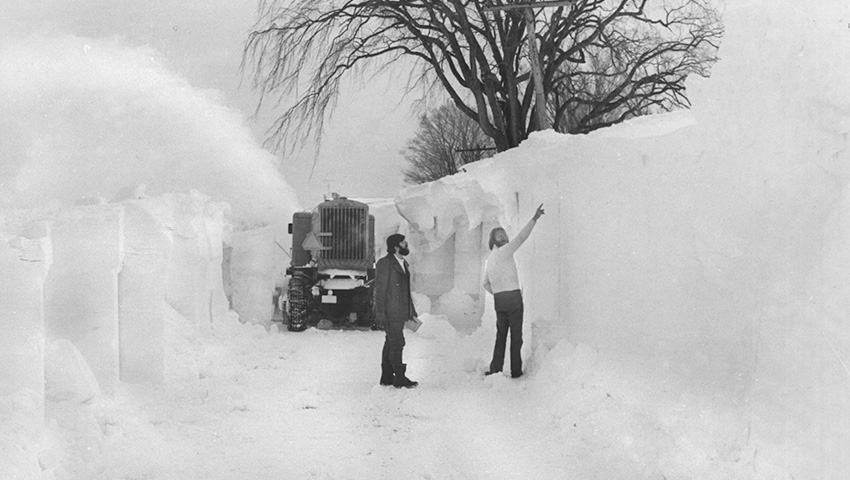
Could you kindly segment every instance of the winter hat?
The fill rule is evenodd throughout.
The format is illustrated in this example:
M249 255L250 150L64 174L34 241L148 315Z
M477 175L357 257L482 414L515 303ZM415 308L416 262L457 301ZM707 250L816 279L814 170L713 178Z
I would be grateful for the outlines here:
M387 245L387 253L395 253L395 247L399 246L402 241L404 241L405 237L404 235L396 233L389 236L386 241Z

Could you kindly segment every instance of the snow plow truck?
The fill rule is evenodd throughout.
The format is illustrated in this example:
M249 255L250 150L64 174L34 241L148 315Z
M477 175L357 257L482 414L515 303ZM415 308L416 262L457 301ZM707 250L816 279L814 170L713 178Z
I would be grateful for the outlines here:
M290 267L285 271L288 278L287 327L290 331L302 331L321 322L325 325L340 328L376 328L372 321L372 285L375 275L375 222L367 204L351 200L334 194L332 199L322 202L311 212L295 212L289 228L292 250Z

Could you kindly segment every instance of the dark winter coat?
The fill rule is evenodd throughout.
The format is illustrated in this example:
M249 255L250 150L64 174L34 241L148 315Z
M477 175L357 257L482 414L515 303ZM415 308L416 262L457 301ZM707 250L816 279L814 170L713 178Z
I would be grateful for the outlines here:
M376 268L376 278L374 284L376 321L380 326L387 322L402 322L417 316L411 295L410 278L410 271L408 263L404 260L404 270L392 253L388 254L377 261Z

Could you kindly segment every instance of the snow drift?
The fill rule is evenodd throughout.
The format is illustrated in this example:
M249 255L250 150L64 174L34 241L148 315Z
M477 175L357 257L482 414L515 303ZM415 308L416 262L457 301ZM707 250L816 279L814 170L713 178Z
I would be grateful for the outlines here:
M526 357L550 365L546 352L565 343L589 346L621 370L654 385L658 403L706 404L712 412L729 412L737 427L721 432L719 438L753 464L754 472L766 479L790 473L794 478L840 478L850 472L850 464L841 450L850 429L846 406L850 397L850 339L847 335L850 250L848 231L850 164L850 36L837 2L800 13L788 5L756 3L728 10L726 35L711 79L690 82L693 111L646 117L584 136L563 136L548 132L534 134L520 147L466 167L467 172L402 191L397 198L400 212L409 221L419 252L412 263L425 272L417 278L416 289L436 297L458 288L458 275L437 276L472 258L465 271L479 280L489 229L504 224L515 235L542 202L547 212L518 256L526 297ZM484 328L493 329L492 305L480 300ZM491 299L479 288L460 287L471 299Z

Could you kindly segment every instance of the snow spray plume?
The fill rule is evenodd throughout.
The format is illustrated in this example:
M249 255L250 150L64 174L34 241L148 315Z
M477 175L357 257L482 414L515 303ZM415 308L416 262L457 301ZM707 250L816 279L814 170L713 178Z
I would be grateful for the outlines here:
M195 190L231 205L236 228L248 228L288 218L297 207L296 195L274 167L274 157L257 145L240 114L217 103L214 91L200 91L164 68L158 54L151 47L131 48L116 42L70 37L36 38L0 46L0 176L0 208L58 207L75 203L86 196L111 200L144 184L151 194Z

